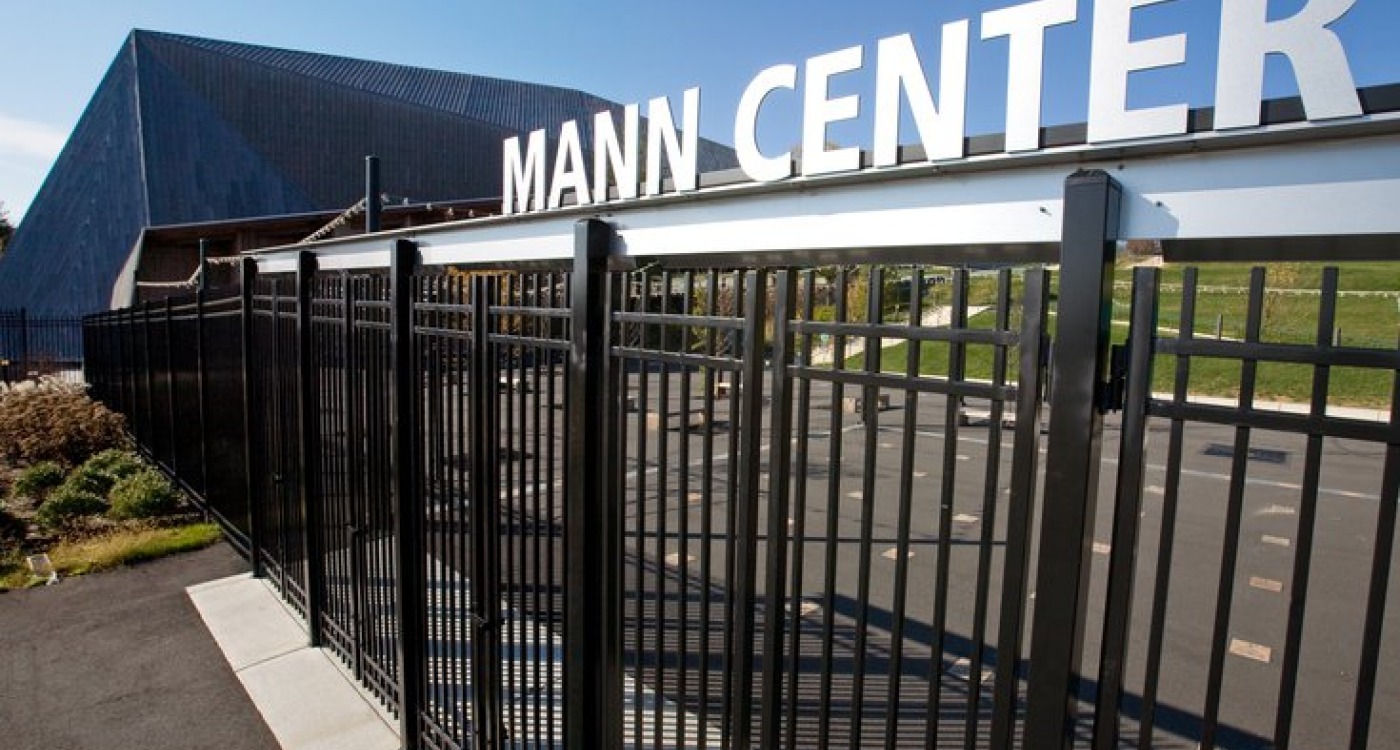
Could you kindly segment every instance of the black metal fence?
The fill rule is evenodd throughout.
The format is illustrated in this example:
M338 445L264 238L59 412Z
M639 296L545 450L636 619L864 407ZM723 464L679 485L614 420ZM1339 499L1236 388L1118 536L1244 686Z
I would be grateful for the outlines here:
M43 376L78 379L83 360L83 321L81 317L45 316L30 315L26 309L6 310L0 308L0 382L11 383Z
M927 263L867 251L865 264L831 267L826 256L773 255L719 268L711 257L664 258L634 268L607 256L608 225L581 221L573 262L498 260L425 267L413 242L394 241L387 268L334 270L304 250L294 272L260 272L247 260L240 295L177 301L94 316L87 322L89 378L98 396L128 416L139 442L221 518L255 565L306 618L312 643L332 649L399 718L405 747L1093 747L1266 747L1342 745L1350 721L1350 747L1388 747L1400 717L1373 708L1400 699L1396 635L1385 634L1400 474L1400 419L1369 421L1327 414L1329 368L1363 368L1392 380L1400 370L1397 350L1268 343L1259 337L1262 274L1250 302L1251 329L1241 342L1195 340L1194 275L1184 287L1175 337L1159 337L1156 272L1136 274L1129 357L1111 358L1105 305L1112 306L1111 179L1071 180L1060 274L1033 264L973 278L960 250L931 253ZM1256 409L1252 385L1259 362L1306 364L1316 380L1309 414L1292 416ZM1240 362L1241 390L1237 406L1196 404L1187 387L1193 357ZM1305 442L1299 482L1248 460L1262 431L1277 445ZM1178 387L1170 400L1151 395L1151 365L1174 356ZM1320 299L1320 332L1330 331L1337 286L1331 271ZM1221 441L1232 463L1219 470L1200 441ZM1308 592L1313 579L1342 593L1361 586L1359 600ZM1276 608L1285 630L1272 648L1263 645ZM1165 463L1148 446L1151 432L1167 434ZM1052 307L1056 380L1047 388ZM1100 477L1101 455L1117 461Z

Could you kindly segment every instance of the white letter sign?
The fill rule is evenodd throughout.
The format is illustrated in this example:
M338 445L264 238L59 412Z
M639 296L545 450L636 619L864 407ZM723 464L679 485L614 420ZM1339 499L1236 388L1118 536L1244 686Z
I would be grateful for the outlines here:
M1074 22L1077 17L1076 0L1041 0L985 13L982 17L982 40L1004 36L1009 37L1008 85L1005 148L1007 152L1032 151L1041 148L1039 139L1043 74L1045 30L1050 27Z
M1133 110L1127 109L1127 88L1129 73L1181 64L1185 61L1186 38L1184 34L1148 39L1136 42L1130 41L1132 9L1172 0L1098 0L1095 5L1091 54L1091 75L1089 97L1088 140L1093 143L1186 133L1188 110L1186 103Z
M663 146L670 167L675 190L679 192L693 190L698 186L698 167L699 88L692 88L684 91L682 109L683 132L678 136L667 97L652 98L648 106L648 138L645 195L652 196L661 194L662 177L661 158Z
M1351 9L1356 0L1313 0L1293 17L1271 23L1267 21L1268 0L1229 0L1223 4L1216 90L1215 129L1255 127L1260 124L1262 90L1265 56L1270 53L1281 53L1291 60L1308 120L1317 120L1360 115L1362 110L1341 41L1326 26L1340 18Z
M522 160L519 137L513 137L505 140L503 158L503 198L502 213L507 215L520 211L539 210L545 207L545 162L546 132L542 129L530 132L525 155Z
M615 176L619 199L624 200L634 199L638 196L639 168L638 154L639 108L635 103L625 107L623 115L623 134L620 143L616 131L612 113L607 111L596 113L594 123L594 199L598 202L604 202L608 199L609 174Z
M804 89L802 156L802 175L813 175L858 169L860 165L860 149L855 147L826 150L827 125L833 122L856 118L859 113L859 98L853 95L828 100L828 81L831 76L860 69L864 52L857 46L811 58L806 63Z
M567 190L574 190L578 206L590 203L587 175L585 173L579 132L575 121L571 120L563 123L556 152L548 204L549 208L558 208L562 205L563 193Z
M796 89L797 67L788 63L771 67L758 74L750 83L741 97L736 115L734 135L736 155L740 166L751 179L762 182L773 181L790 177L793 172L791 150L770 158L762 155L757 144L757 115L762 103L769 93L781 88Z
M900 114L901 89L907 95L914 122L929 162L964 157L964 146L969 25L965 20L943 26L939 82L939 103L935 104L911 37L907 34L880 40L877 51L877 82L874 133L874 162L876 166L892 166L898 161L898 129Z

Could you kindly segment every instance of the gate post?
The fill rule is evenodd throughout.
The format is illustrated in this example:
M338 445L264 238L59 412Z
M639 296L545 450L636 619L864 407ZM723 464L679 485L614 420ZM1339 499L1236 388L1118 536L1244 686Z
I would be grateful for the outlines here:
M470 405L470 524L472 616L473 747L487 749L501 747L502 741L500 692L501 614L499 541L501 509L498 478L498 433L496 423L496 371L495 350L490 340L490 308L497 298L497 278L481 275L471 279L471 362L468 386Z
M409 240L398 240L392 245L390 267L390 354L391 358L390 445L398 578L395 600L398 629L396 642L399 671L399 726L402 748L416 750L421 746L421 727L419 716L422 699L425 646L424 612L426 600L426 582L424 573L423 522L416 479L419 462L417 447L416 401L419 391L413 365L413 307L412 276L417 260L417 246Z
M27 308L21 307L19 311L19 324L18 328L20 337L19 355L18 359L20 367L19 381L27 380L30 372L29 335Z
M207 393L208 371L206 359L205 317L206 295L206 281L208 272L207 253L207 240L200 239L200 280L195 293L196 363L197 398L199 421L200 490L206 502L209 503L208 458L208 449L209 435L207 415Z
M1047 454L1044 507L1037 569L1036 602L1031 641L1025 747L1032 750L1069 750L1077 709L1076 691L1083 640L1102 436L1103 411L1100 396L1105 385L1111 320L1114 258L1118 230L1121 187L1108 173L1098 170L1078 172L1066 179L1054 365Z
M615 406L609 388L609 304L607 262L612 236L611 226L598 219L586 219L575 224L575 254L571 288L571 334L568 373L569 378L566 510L565 635L564 664L564 746L570 748L614 748L622 746L622 640L621 541L622 519L618 499L610 490L610 451L613 434L608 416Z
M174 364L174 324L172 298L167 296L164 300L165 352L165 368L167 379L167 399L170 458L167 468L177 481L181 481L178 458L178 428L176 374Z
M249 549L253 578L263 578L266 574L262 557L263 529L262 496L257 489L260 473L255 456L255 443L261 445L261 440L255 441L254 436L258 424L254 419L254 370L252 361L254 322L254 285L257 272L257 262L250 258L244 258L240 268L240 309L243 415L244 434L245 482L248 499Z
M148 301L142 304L142 321L143 349L142 366L144 370L146 414L144 436L144 451L156 463L160 463L156 443L157 437L154 377L155 367L153 362L152 341L151 335L153 302Z
M307 614L310 647L320 647L324 641L322 614L325 601L325 565L322 547L323 505L320 489L320 458L318 410L315 401L315 360L312 342L312 283L317 267L316 255L306 250L297 253L297 368L298 458L305 574L307 590Z

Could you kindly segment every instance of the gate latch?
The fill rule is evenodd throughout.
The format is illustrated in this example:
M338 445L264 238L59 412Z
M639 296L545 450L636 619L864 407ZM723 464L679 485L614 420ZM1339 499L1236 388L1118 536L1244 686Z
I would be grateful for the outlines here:
M1109 373L1107 382L1100 384L1099 401L1099 409L1101 413L1117 412L1122 410L1125 404L1127 379L1130 357L1130 347L1125 344L1116 344L1111 346L1110 351Z

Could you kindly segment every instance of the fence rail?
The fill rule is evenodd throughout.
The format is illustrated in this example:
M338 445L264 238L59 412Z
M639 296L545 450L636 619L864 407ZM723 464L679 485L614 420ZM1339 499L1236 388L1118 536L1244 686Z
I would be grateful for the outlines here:
M1388 595L1399 473L1394 426L1325 416L1327 369L1360 368L1394 379L1397 351L1266 343L1253 327L1246 342L1195 341L1189 318L1161 341L1157 312L1169 307L1151 270L1135 276L1130 353L1110 351L1116 183L1094 172L1070 178L1058 284L1039 264L1043 246L974 284L966 265L986 259L983 247L861 253L861 263L833 267L825 254L664 255L641 262L617 257L614 227L595 219L576 223L573 258L494 254L454 267L432 243L389 237L371 254L304 251L244 262L242 288L89 317L88 374L96 395L127 415L139 443L218 515L255 566L306 619L312 643L332 650L397 717L406 748L604 747L663 748L993 747L1262 747L1330 743L1340 716L1353 723L1351 748L1385 747L1400 718L1371 708L1400 697L1400 683L1380 627L1397 609ZM1362 581L1365 607L1351 609L1321 588L1284 604L1283 675L1226 661L1237 650L1258 656L1275 602L1242 599L1259 591L1308 591L1309 576ZM1253 409L1253 381L1259 362L1302 363L1321 377L1308 418L1276 419ZM1187 390L1191 357L1238 361L1250 392L1235 410L1194 405ZM1275 530L1300 485L1250 460L1251 428L1282 446L1305 443L1301 528ZM1320 496L1372 498L1334 511L1370 555L1311 542ZM1321 671L1304 655L1356 641L1360 685ZM1152 361L1171 356L1180 372L1173 401L1152 398ZM1272 700L1220 688L1239 677L1283 686ZM1321 723L1293 709L1304 691L1334 707ZM1250 541L1296 533L1302 557L1271 557L1281 546ZM1361 446L1383 451L1383 472L1355 471ZM1152 464L1146 440L1169 429L1166 465ZM1320 302L1323 331L1339 298L1332 271ZM1188 276L1178 308L1194 316L1195 276ZM1214 438L1233 459L1226 474L1210 458ZM1254 319L1266 294L1257 272L1249 296ZM1320 486L1323 465L1335 464L1336 490ZM1309 631L1304 613L1328 613Z
M0 310L0 382L10 383L42 376L53 376L73 380L80 380L83 360L83 321L81 317L45 316L30 315L26 309Z

